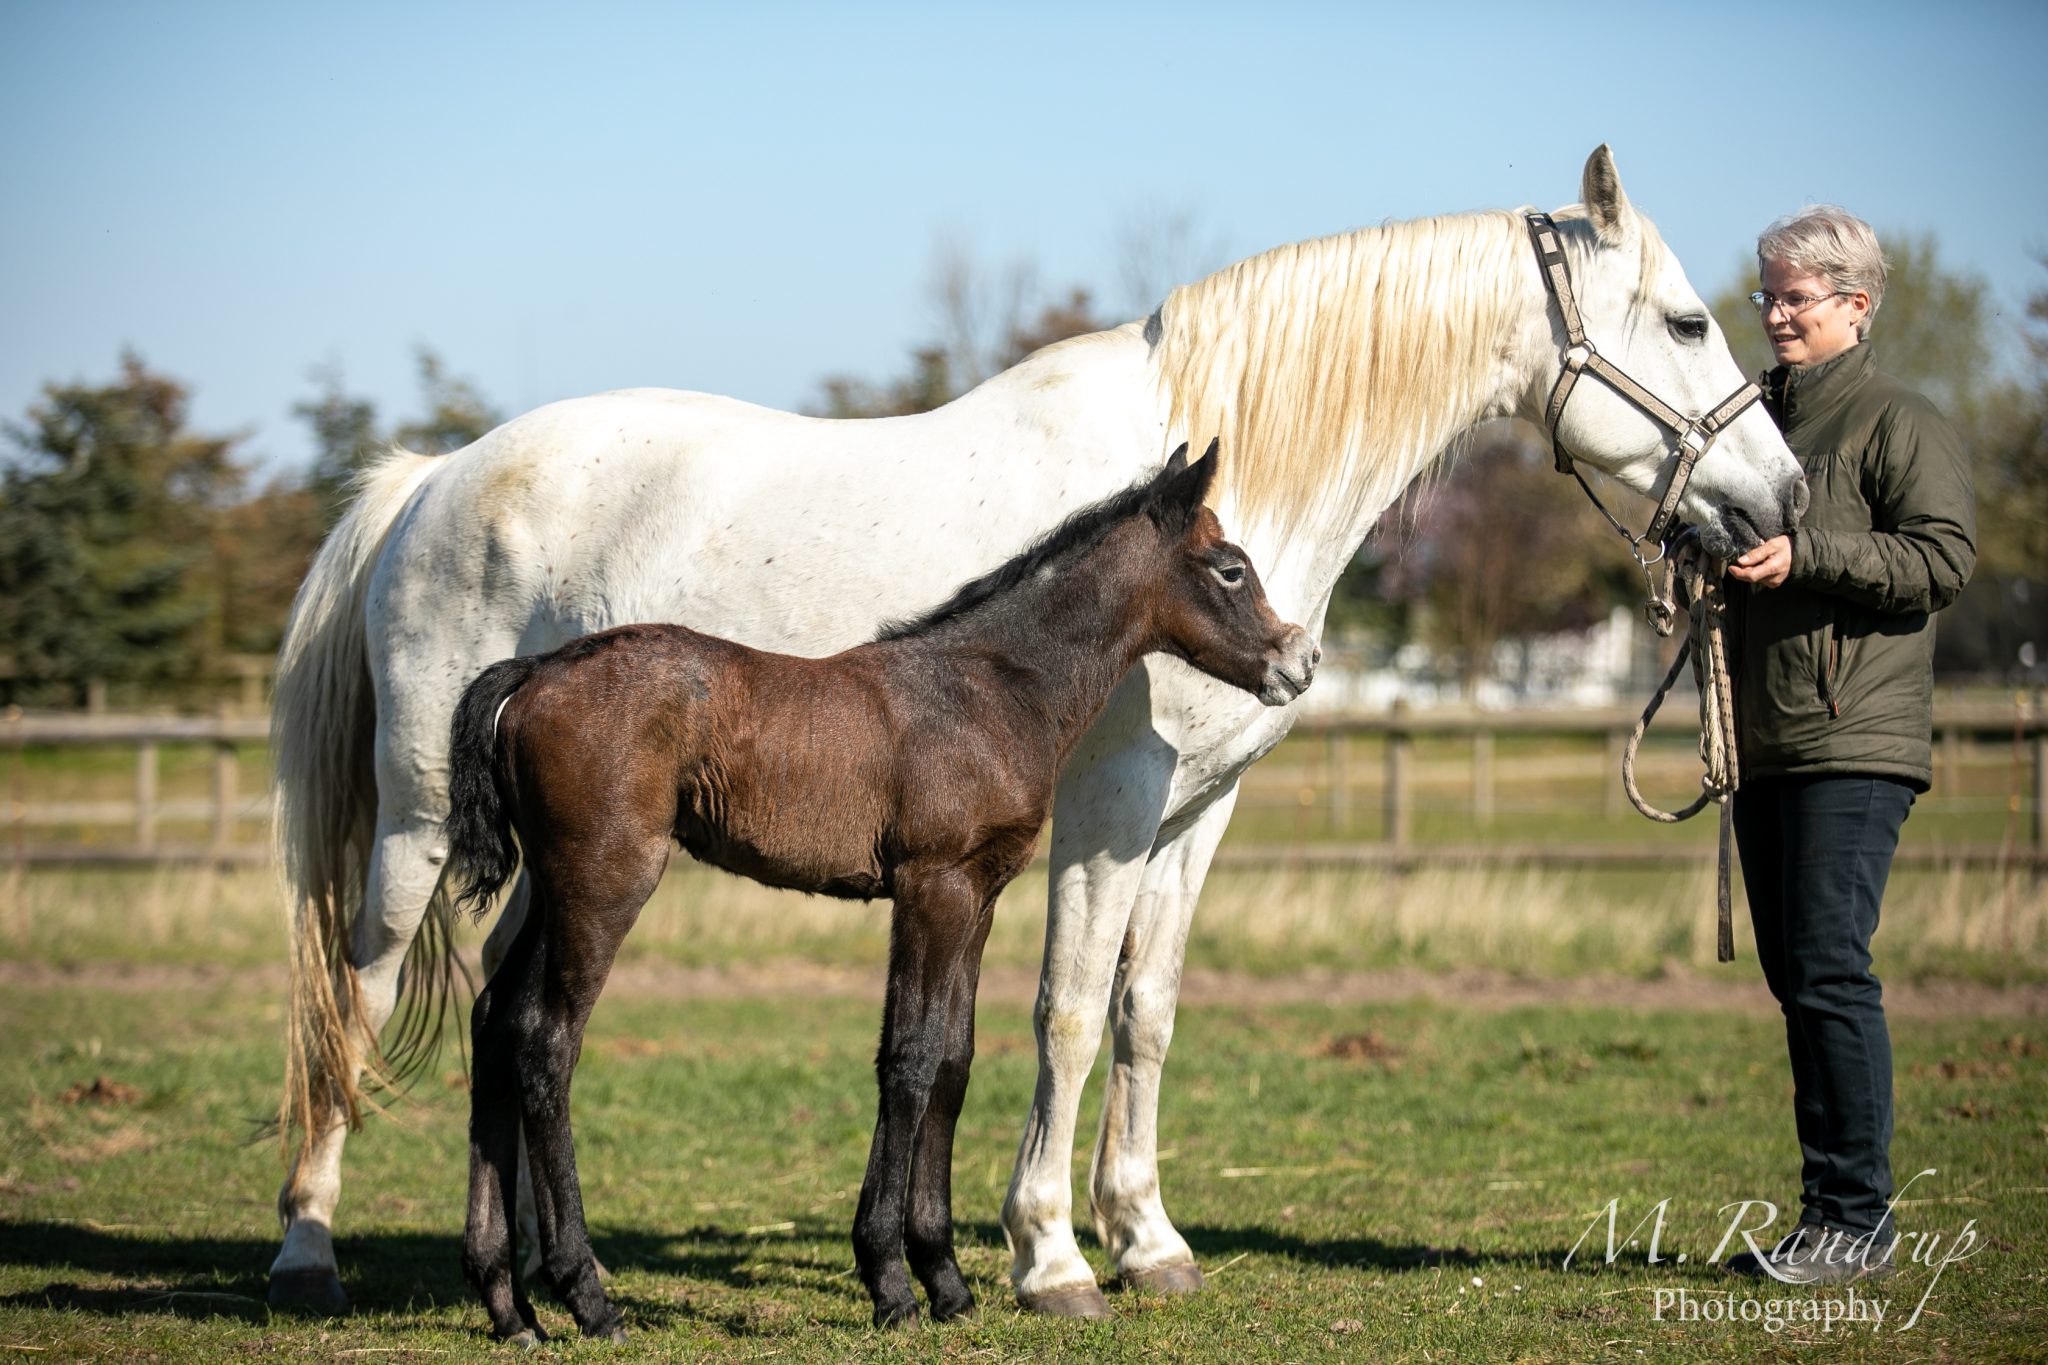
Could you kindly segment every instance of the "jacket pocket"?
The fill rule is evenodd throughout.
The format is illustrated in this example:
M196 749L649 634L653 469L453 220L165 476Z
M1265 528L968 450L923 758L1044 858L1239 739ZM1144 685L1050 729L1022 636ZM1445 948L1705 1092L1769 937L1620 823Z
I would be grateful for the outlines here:
M1822 607L1823 618L1808 637L1812 660L1815 694L1830 719L1840 718L1841 710L1842 640L1838 611L1833 603L1824 603Z
M1824 645L1817 653L1820 659L1820 695L1831 719L1840 717L1842 713L1839 686L1841 673L1842 639L1838 624L1832 622L1825 632Z

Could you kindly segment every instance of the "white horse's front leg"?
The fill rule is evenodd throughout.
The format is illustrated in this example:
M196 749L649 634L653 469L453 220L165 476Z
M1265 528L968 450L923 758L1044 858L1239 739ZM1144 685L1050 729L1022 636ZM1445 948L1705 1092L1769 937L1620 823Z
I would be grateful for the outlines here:
M1163 837L1146 867L1126 935L1111 1001L1112 1059L1091 1175L1091 1206L1096 1230L1123 1284L1156 1292L1185 1293L1201 1288L1203 1280L1189 1247L1165 1213L1159 1187L1157 1155L1157 1112L1163 1063L1172 1037L1185 948L1195 905L1214 853L1234 809L1238 789L1236 781L1189 822Z
M1072 1222L1072 1160L1079 1096L1099 1047L1118 950L1171 781L1176 755L1147 731L1142 742L1093 759L1082 755L1063 776L1055 802L1046 947L1033 1023L1040 1057L1037 1085L1002 1215L1013 1256L1011 1279L1022 1307L1061 1316L1101 1317L1110 1311L1075 1240Z

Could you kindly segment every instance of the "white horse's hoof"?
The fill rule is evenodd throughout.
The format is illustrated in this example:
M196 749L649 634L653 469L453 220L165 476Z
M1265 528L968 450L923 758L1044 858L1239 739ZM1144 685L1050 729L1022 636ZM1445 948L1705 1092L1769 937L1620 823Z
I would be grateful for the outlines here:
M1205 1279L1198 1266L1192 1262L1182 1262L1124 1274L1119 1281L1125 1290L1168 1296L1176 1296L1196 1293L1205 1287Z
M1032 1314L1062 1318L1098 1320L1111 1318L1112 1312L1107 1300L1095 1284L1089 1283L1037 1294L1018 1294L1020 1308Z
M271 1272L267 1298L273 1308L311 1312L326 1315L339 1315L349 1312L350 1304L335 1269L326 1267L302 1267Z

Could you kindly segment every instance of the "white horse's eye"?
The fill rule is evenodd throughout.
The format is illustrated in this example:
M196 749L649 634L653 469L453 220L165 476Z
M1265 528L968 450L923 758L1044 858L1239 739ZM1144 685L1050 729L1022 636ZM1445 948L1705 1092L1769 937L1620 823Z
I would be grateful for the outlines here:
M1703 340L1708 334L1708 319L1703 315L1686 315L1670 319L1670 326L1675 335L1684 340L1693 341Z

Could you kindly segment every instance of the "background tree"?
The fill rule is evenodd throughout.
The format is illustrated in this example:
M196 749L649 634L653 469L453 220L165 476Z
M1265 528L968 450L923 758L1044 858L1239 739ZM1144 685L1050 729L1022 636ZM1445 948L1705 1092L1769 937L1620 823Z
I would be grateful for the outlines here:
M310 375L319 387L316 397L295 403L293 413L309 425L315 444L314 460L305 480L306 489L319 504L323 529L338 519L347 499L350 480L386 442L377 432L375 405L371 400L346 393L342 369L337 361L314 367Z
M1558 474L1540 433L1523 422L1495 422L1478 429L1469 447L1438 474L1425 476L1388 510L1339 585L1332 626L1392 627L1441 651L1468 696L1492 669L1496 645L1506 639L1584 628L1604 618L1613 604L1639 591L1635 566L1585 501L1574 481ZM1372 599L1393 605L1395 612L1370 610Z
M420 454L437 455L450 453L481 438L504 420L470 380L451 375L438 353L422 345L414 354L426 411L420 419L399 425L392 435L393 443Z
M994 275L984 272L965 251L951 246L940 249L927 290L938 320L939 338L913 349L909 374L877 383L846 375L829 376L820 383L821 401L805 407L813 415L837 418L860 418L908 415L933 410L1054 341L1101 330L1109 324L1095 314L1091 292L1076 285L1047 298L1037 285L1035 271L1022 263Z
M232 453L240 438L203 436L186 430L188 393L180 383L152 371L132 352L122 356L120 377L107 385L50 384L23 425L8 423L4 474L0 472L0 635L8 641L18 697L62 700L90 680L153 683L190 675L204 656L222 647L229 592L213 556L225 512L239 497L245 472Z

